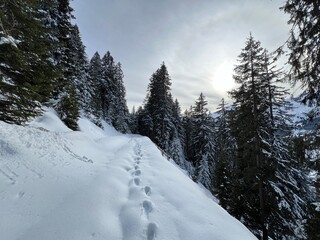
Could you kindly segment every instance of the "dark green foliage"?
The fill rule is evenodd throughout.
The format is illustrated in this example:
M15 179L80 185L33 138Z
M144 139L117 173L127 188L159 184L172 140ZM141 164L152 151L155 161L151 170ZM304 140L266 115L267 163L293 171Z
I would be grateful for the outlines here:
M3 0L0 5L0 93L1 97L0 102L0 119L7 122L20 124L39 113L41 104L45 102L49 99L52 85L51 80L55 76L56 71L48 55L50 44L46 34L46 30L41 23L41 15L37 10L37 5L39 3L35 0L21 1L11 1Z
M69 0L52 0L48 2L43 1L43 11L47 12L51 30L51 36L53 40L55 48L51 51L52 57L56 63L56 67L60 70L61 75L54 80L53 99L52 103L59 116L70 129L77 130L77 122L79 115L79 103L76 92L77 67L77 60L74 51L76 47L71 36L74 36L76 30L70 21L73 17L72 12L73 10L70 6Z
M93 115L93 121L99 125L101 124L100 121L102 117L102 102L101 95L103 91L101 84L102 80L102 64L100 56L98 52L96 52L91 59L89 64L88 73L88 83L89 81L92 86L92 90L91 88L92 94L89 103L92 115Z
M291 79L294 82L300 81L305 89L303 101L305 103L311 103L315 102L319 107L320 103L320 47L319 43L320 39L320 2L317 0L287 0L281 9L286 13L289 14L289 22L292 26L288 42L288 46L290 50L289 61L292 67L292 73L293 75Z
M127 133L130 132L129 123L129 112L127 106L125 97L126 93L123 81L124 76L122 70L121 64L115 62L113 57L111 56L110 52L107 52L102 59L101 70L101 76L96 79L97 83L95 83L99 95L98 100L100 107L100 111L103 119L107 121L119 131L123 133ZM93 72L99 73L99 67L98 58L93 62L97 65L97 69ZM95 56L96 58L99 56Z
M165 150L169 149L169 141L172 137L173 130L174 126L172 116L172 105L173 101L170 92L171 81L166 67L163 63L159 69L152 75L148 88L148 94L146 98L145 110L147 113L144 121L147 126L152 129L150 136L151 140L155 142L161 149ZM151 116L149 121L147 116Z
M298 82L303 84L304 92L300 98L303 103L314 106L314 108L309 114L309 122L318 121L320 114L319 108L320 104L320 47L319 43L320 39L320 2L316 0L287 0L282 8L285 13L289 14L289 22L292 26L289 39L287 44L290 51L289 62L291 65L292 83ZM312 155L319 155L319 146L314 145L314 138L319 138L319 132L314 123L315 128L303 138L308 143L300 147L306 147L310 149L303 149L295 146L296 154L300 161L305 161L311 165L309 169L311 173L317 170L315 165L319 164L319 158ZM307 224L308 239L319 239L320 235L319 228L320 216L319 211L315 210L320 201L319 186L315 180L311 188L314 196L309 205L309 209L310 215ZM303 150L306 150L306 155L303 157Z
M319 227L320 221L320 174L319 176L320 168L320 134L319 130L314 130L304 135L305 149L305 153L306 163L308 164L308 168L307 168L310 172L311 179L310 186L312 193L308 203L308 211L309 215L307 221L306 227L308 239L314 240L320 238L320 231Z
M209 116L209 112L207 108L206 109L207 102L204 95L201 93L195 104L193 108L192 115L193 128L192 133L192 147L194 150L194 157L193 161L195 165L195 171L194 178L199 182L209 189L211 184L211 176L212 170L214 163L214 144L215 146L213 131L213 119Z
M215 153L215 162L212 175L212 190L219 200L220 204L223 208L228 209L231 203L232 185L234 166L234 160L236 157L236 147L235 140L233 136L230 128L231 114L232 112L226 110L224 99L222 101L218 108L218 112L219 116L216 120L217 129L215 135L215 142L216 142L214 151Z
M82 42L79 30L77 25L71 27L71 41L72 47L70 52L70 56L72 63L74 67L74 80L76 88L77 98L79 103L79 107L88 117L91 113L91 108L90 104L89 104L93 94L93 85L88 76L88 65L89 65L87 57L86 58L85 48Z
M178 101L174 102L170 92L171 80L164 62L157 71L152 74L148 88L147 95L145 99L145 103L143 108L139 108L136 114L137 115L138 133L149 137L156 144L178 164L185 169L189 168L189 167L184 158L183 145L182 146L184 132L181 125L180 107Z
M250 35L245 47L239 57L239 63L236 67L234 77L237 83L241 84L239 88L231 92L231 96L235 99L234 108L234 119L232 123L232 129L237 143L237 157L235 163L235 172L233 184L233 192L231 212L245 223L256 235L266 239L270 236L275 239L285 236L289 237L296 236L303 237L303 231L297 232L297 225L305 218L305 200L301 198L305 192L305 175L296 169L296 161L292 159L287 141L289 132L289 128L286 123L285 103L284 98L286 92L282 90L276 84L281 74L275 70L266 51L260 46L260 42L256 41Z

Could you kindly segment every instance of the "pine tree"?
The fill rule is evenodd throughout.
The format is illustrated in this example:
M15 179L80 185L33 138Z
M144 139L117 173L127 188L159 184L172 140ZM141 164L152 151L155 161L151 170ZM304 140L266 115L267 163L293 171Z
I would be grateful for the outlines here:
M71 20L73 17L72 12L73 10L70 6L69 0L53 0L46 6L53 9L47 10L51 15L50 17L53 23L53 36L58 40L58 44L52 54L58 68L60 69L61 73L60 77L56 79L55 86L53 93L53 106L61 119L68 127L74 130L78 129L77 120L79 116L79 105L76 90L76 63L74 62L75 58L73 56L73 46L71 37L74 30Z
M164 62L157 71L152 75L148 88L148 93L146 99L145 108L146 112L146 116L150 116L152 124L152 130L149 136L161 149L165 151L169 149L170 144L169 143L174 128L174 124L172 120L172 103L173 101L170 92L171 80L168 73L167 69Z
M192 145L193 143L193 133L194 133L193 129L194 124L192 118L192 114L193 110L191 105L189 110L185 110L182 122L182 124L184 131L185 135L184 136L184 152L187 159L192 164L193 168L195 165L194 161L193 161L195 157L195 150Z
M153 121L151 117L147 111L146 110L146 109L141 106L140 106L137 111L136 113L137 117L137 133L138 133L142 135L150 137L153 133Z
M129 123L129 112L127 106L125 97L126 93L123 81L124 74L123 76L122 68L120 63L115 63L114 59L108 51L102 59L102 79L100 84L102 109L102 115L104 119L112 125L119 131L125 133L130 131L128 123Z
M92 86L90 89L91 89L91 98L89 103L92 115L93 115L93 121L97 124L101 126L101 120L103 116L102 111L102 96L103 92L102 81L102 70L103 72L102 65L102 61L100 56L98 52L96 52L91 59L89 64L88 73L88 80Z
M241 84L239 88L231 93L232 97L236 100L234 105L235 111L235 119L233 123L237 145L237 158L235 164L236 169L233 183L234 189L234 206L231 207L234 214L243 220L252 231L263 239L270 237L277 239L284 236L291 237L297 235L294 231L297 225L297 219L304 218L304 202L300 195L300 187L304 180L304 175L294 168L294 161L290 156L288 144L285 140L287 135L286 115L284 111L284 94L273 82L278 76L267 57L266 51L260 46L260 42L256 41L250 35L245 47L239 57L240 64L236 66L234 77L237 83Z
M73 25L71 29L72 34L71 35L71 60L74 66L74 81L76 88L77 97L79 105L79 109L81 109L85 115L90 116L91 112L91 108L90 103L92 96L94 93L92 84L88 75L88 60L85 51L85 47L81 39L80 32L77 25Z
M123 133L128 133L130 132L129 121L130 123L129 111L127 106L126 97L126 91L124 85L123 79L124 77L121 64L117 63L115 67L114 89L114 93L113 91L114 96L113 109L115 109L111 118L113 119L113 126L119 131Z
M114 60L109 51L102 57L102 73L101 92L102 114L104 121L105 119L108 123L112 124L112 117L111 117L115 109L113 109L114 95L115 89L114 91L115 86L112 84L116 81L114 80L115 74L115 64Z
M215 153L215 164L213 169L212 178L212 184L213 192L217 195L220 204L223 208L228 209L231 204L232 179L233 177L234 160L236 157L236 144L230 128L231 116L230 118L231 112L227 111L224 100L223 98L217 110L218 116L215 122L216 122L215 142L216 142L214 151Z
M320 26L320 2L316 0L309 1L307 0L287 0L282 8L285 13L289 14L289 19L288 23L292 26L288 43L288 48L290 49L289 62L291 66L291 80L293 83L300 82L305 91L300 97L303 103L307 104L314 107L308 115L309 115L311 121L319 119L320 115L320 48L319 44ZM319 205L320 193L319 183L318 186L315 181L311 189L316 192L315 193L314 199L309 208L310 215L307 226L308 234L308 239L319 239L320 233L318 226L320 221L320 210L314 205ZM314 137L316 143L320 138L320 134L318 129L314 129L311 134L306 134L305 139L307 143L314 142ZM317 152L320 149L319 145L315 145L313 151ZM314 162L319 161L319 157L314 159L308 159ZM315 171L314 166L311 166L310 172Z
M181 124L180 107L178 101L173 101L173 98L170 92L171 80L165 64L163 63L151 77L146 98L145 97L144 107L139 108L137 112L138 132L143 135L147 136L167 154L168 158L172 158L181 168L191 171L191 166L186 162L183 147L183 129Z
M40 111L41 104L45 103L50 97L50 93L52 86L51 80L57 73L48 53L50 47L50 43L47 32L41 22L41 15L38 11L37 1L33 0L21 1L22 0L12 1L3 0L0 5L0 93L1 97L0 102L0 119L7 122L20 124L26 121L31 117L38 115Z
M320 106L320 68L319 70L320 62L320 47L319 43L320 27L320 2L316 0L287 0L281 9L290 16L288 23L292 25L292 28L290 33L290 37L287 44L289 49L290 49L289 62L292 68L292 77L291 79L294 83L300 81L303 85L305 92L303 102L315 103L318 106Z
M193 122L194 129L193 130L192 148L194 148L195 154L194 158L195 166L195 174L194 178L199 182L203 184L206 188L210 189L211 185L211 176L212 170L214 163L214 149L215 143L213 137L213 120L209 113L208 109L206 108L207 102L202 92L199 97L195 103L192 114Z
M190 164L186 161L183 147L185 139L185 132L182 123L181 110L180 105L177 99L172 103L172 117L174 126L172 139L170 142L170 146L167 153L181 168L187 170L187 172L191 174L192 172L192 168Z

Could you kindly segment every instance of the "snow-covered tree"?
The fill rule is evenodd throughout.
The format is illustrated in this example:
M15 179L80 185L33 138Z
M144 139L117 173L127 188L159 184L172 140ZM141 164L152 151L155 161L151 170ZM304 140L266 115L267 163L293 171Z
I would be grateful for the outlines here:
M282 236L291 237L297 235L294 231L297 227L298 220L303 220L305 203L301 196L300 188L305 176L294 167L294 162L289 152L288 144L285 140L288 135L288 128L286 122L286 114L284 110L284 94L275 83L279 75L270 62L266 52L261 46L260 42L255 40L250 35L245 47L239 56L239 65L236 66L234 78L240 85L238 89L232 91L231 95L235 100L234 106L235 116L233 124L237 146L237 158L235 162L235 175L233 183L234 188L233 195L234 204L232 211L239 218L257 235L267 240L269 236L276 239Z
M52 79L57 73L57 72L50 58L49 52L51 47L47 29L43 25L41 21L42 15L38 10L38 2L34 0L20 1L22 0L13 1L3 0L0 4L0 101L0 119L7 122L20 124L26 121L31 117L35 116L40 113L41 104L45 103L50 98L50 94L52 87Z
M291 70L292 76L291 81L296 82L301 82L305 90L303 101L305 103L320 105L320 49L319 40L320 42L320 2L316 0L286 0L282 10L290 16L288 23L292 25L288 42L288 48L290 49L289 62L292 68Z
M90 103L93 93L94 95L93 89L93 85L89 78L88 71L88 67L89 63L85 51L85 47L81 39L80 32L77 25L72 26L71 42L72 46L71 50L71 55L72 61L74 65L74 70L75 80L74 78L77 93L77 97L79 104L79 108L89 117L91 113L91 108Z
M79 116L79 105L76 90L77 67L74 56L72 38L70 37L74 34L75 29L71 22L73 9L70 6L70 0L51 0L42 2L43 11L47 12L48 16L47 19L49 22L52 30L51 37L57 43L51 53L54 61L61 73L59 77L55 79L53 93L53 99L52 104L61 119L66 125L72 129L78 129L77 120Z
M192 113L193 130L192 137L192 141L191 145L194 150L194 157L193 161L195 166L195 170L194 179L199 182L203 184L206 188L211 189L211 176L212 170L214 163L214 154L215 156L214 148L215 144L214 140L213 119L209 114L207 107L206 109L207 102L202 92L195 103Z
M96 124L101 125L102 113L102 97L103 89L101 84L102 82L102 61L100 56L98 52L95 52L89 63L88 72L88 80L90 84L92 87L90 93L91 91L91 96L89 104L90 106L90 111L92 114L94 119L93 120Z
M123 76L122 68L120 63L115 63L114 59L108 51L102 58L102 77L100 83L100 100L101 98L102 115L105 120L111 124L118 130L124 133L130 131L129 124L129 112L127 106L125 97L126 93L123 81L124 74Z
M227 110L225 103L223 98L217 110L218 117L215 120L216 127L215 136L215 146L214 150L215 154L215 163L213 168L212 177L212 190L219 200L221 206L226 209L230 206L232 186L232 179L233 175L234 161L236 157L236 143L234 138L230 127L231 117L232 112Z
M152 74L148 88L147 94L143 108L138 109L137 113L138 125L138 132L149 137L171 158L181 167L187 170L192 167L186 162L183 149L183 129L181 125L180 107L178 101L174 101L170 91L171 81L167 68L163 62L160 67L156 72Z
M164 62L156 72L152 74L148 88L148 93L145 102L145 109L147 113L152 119L152 131L150 136L151 140L155 142L159 147L165 151L169 148L169 142L173 132L174 126L172 115L172 97L170 93L171 80L168 73L167 69Z

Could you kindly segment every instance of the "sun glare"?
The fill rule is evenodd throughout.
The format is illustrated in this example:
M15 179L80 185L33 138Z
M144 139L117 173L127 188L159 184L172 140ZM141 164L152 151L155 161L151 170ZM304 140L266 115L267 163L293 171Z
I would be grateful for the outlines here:
M232 77L233 71L233 65L229 62L226 61L221 63L214 69L212 79L212 85L214 89L222 93L224 93L232 89L235 85L234 81Z

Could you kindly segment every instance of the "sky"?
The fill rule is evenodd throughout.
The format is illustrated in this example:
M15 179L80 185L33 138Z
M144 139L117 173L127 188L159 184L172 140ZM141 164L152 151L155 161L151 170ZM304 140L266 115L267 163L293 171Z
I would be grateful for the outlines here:
M236 87L232 76L234 67L237 63L237 58L251 32L255 39L261 41L262 46L273 52L287 40L290 27L287 23L288 17L278 8L283 5L284 0L147 0L75 0L70 3L74 9L75 23L79 26L83 41L89 58L97 51L103 56L109 50L116 61L121 62L124 74L124 82L127 92L127 100L129 109L142 105L151 75L165 62L172 81L172 91L173 97L178 99L183 110L189 108L199 96L201 92L207 97L209 109L214 112L222 97L226 99L227 103L233 103L226 93Z

